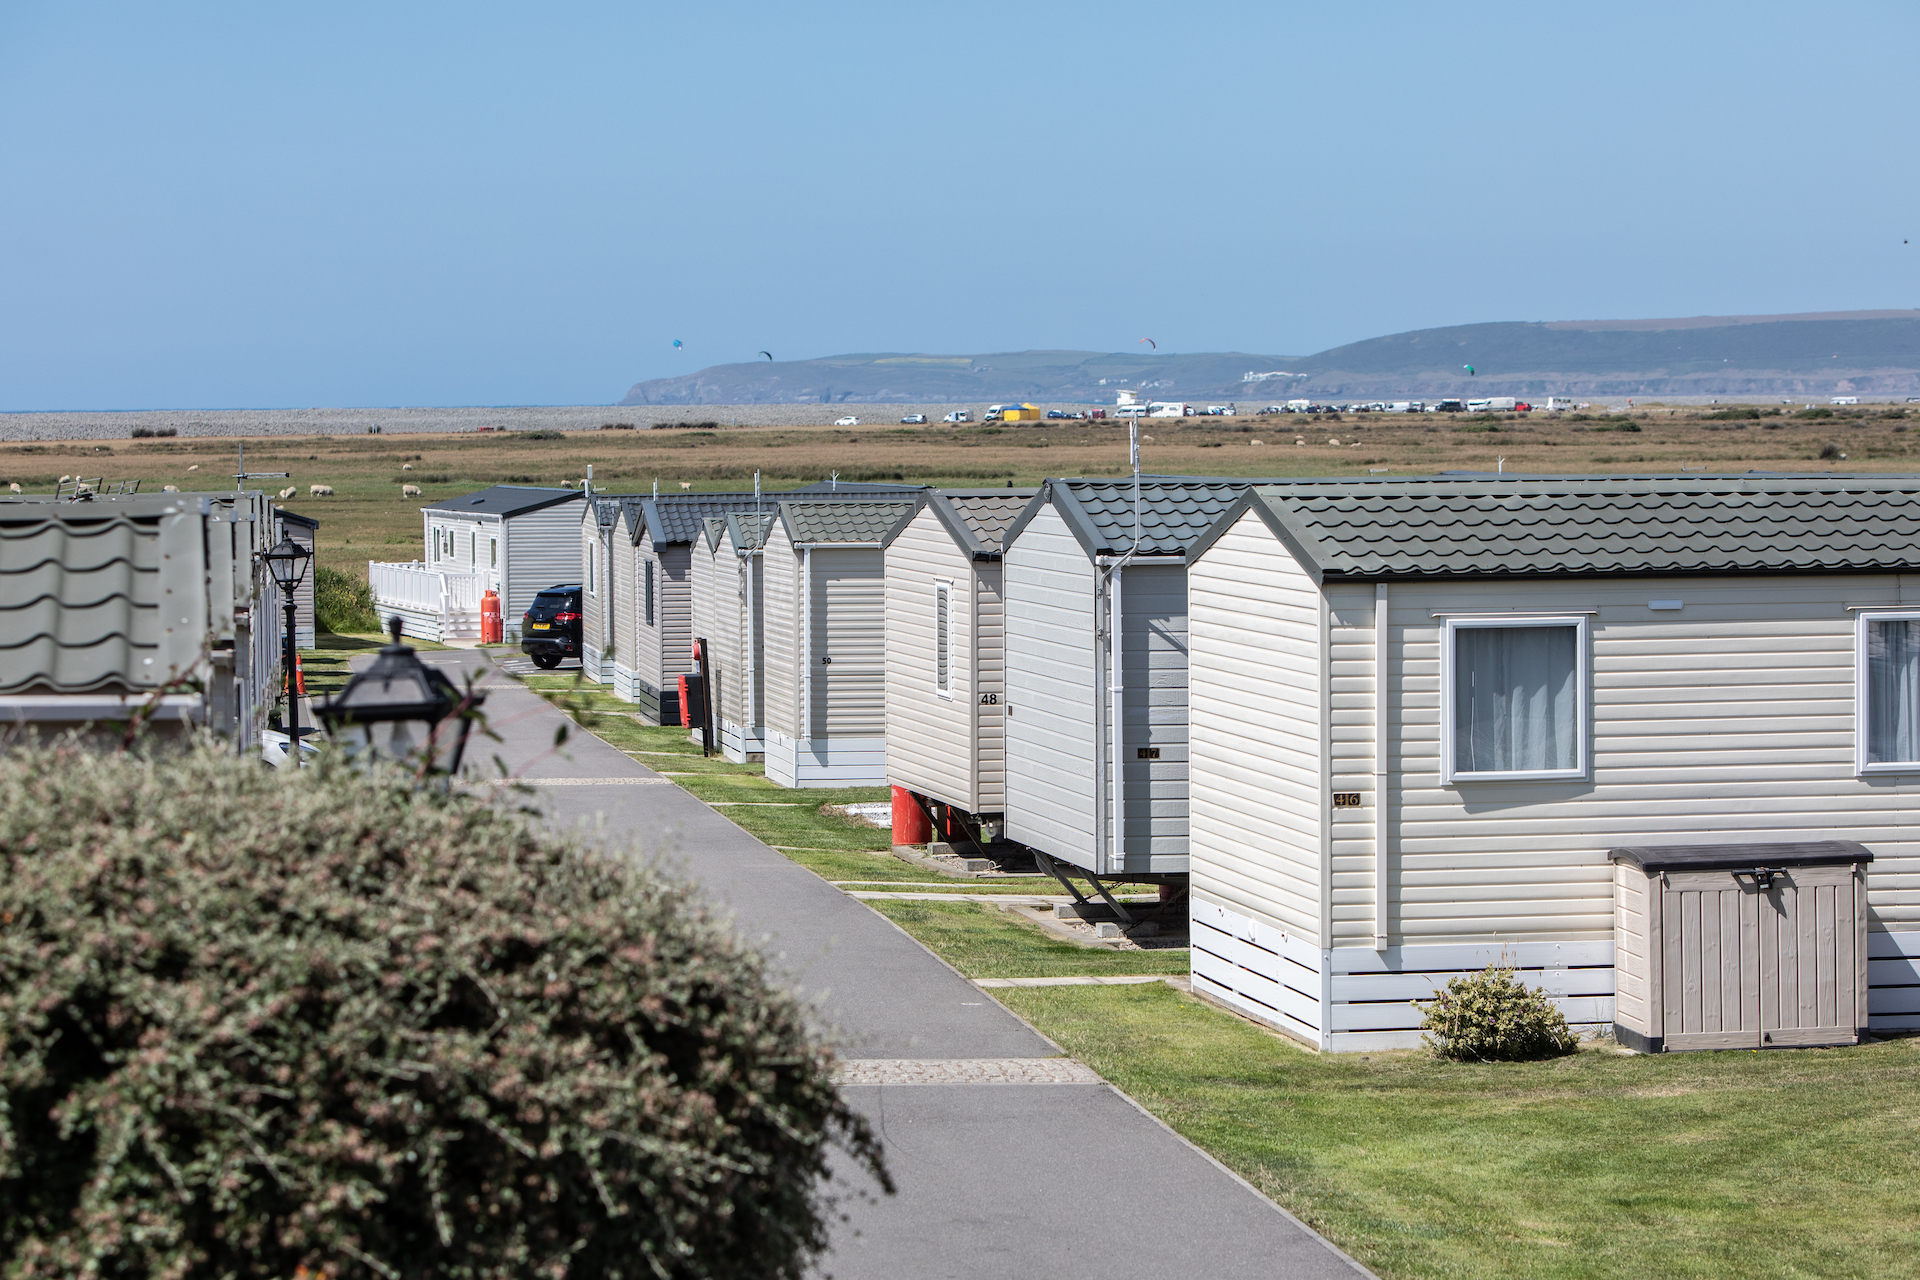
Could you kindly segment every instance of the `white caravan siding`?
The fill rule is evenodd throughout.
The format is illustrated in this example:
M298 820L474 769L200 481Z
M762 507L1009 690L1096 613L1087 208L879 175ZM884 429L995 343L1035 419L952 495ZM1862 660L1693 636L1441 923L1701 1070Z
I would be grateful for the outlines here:
M1189 569L1191 754L1190 873L1194 987L1265 1018L1315 1043L1321 1043L1323 984L1324 789L1320 591L1252 513L1243 516Z
M766 668L766 727L790 739L800 734L799 682L800 654L799 585L802 555L793 549L782 520L775 519L769 529L763 555L763 651Z
M973 619L970 607L975 566L932 507L925 505L886 550L885 721L887 782L972 812L980 812L974 744ZM949 583L949 696L937 692L935 671L937 586Z
M976 726L975 767L976 789L975 812L996 813L1005 810L1004 659L1004 603L1002 597L1003 568L1000 561L980 562L975 567L975 588L971 706Z
M505 519L501 546L503 614L512 639L517 639L520 619L539 592L555 585L580 583L582 570L581 510L577 499Z
M1098 708L1094 567L1055 509L1049 506L1038 512L1004 553L1003 568L1007 620L1005 642L1006 825L1009 838L1085 867L1093 865L1099 792L1095 754Z
M580 578L584 589L582 596L581 665L584 678L604 682L610 667L604 639L609 601L605 584L608 572L603 534L592 502L580 506Z
M884 734L885 592L882 551L877 548L817 546L813 551L811 573L812 676L810 733L813 738L879 738Z
M624 533L624 522L618 519L607 531L610 561L607 607L612 615L609 673L616 691L631 690L636 673L638 609L640 587L639 559L630 538Z
M1121 749L1126 870L1170 873L1188 871L1188 625L1187 576L1184 566L1135 561L1121 569L1123 702ZM1159 759L1139 759L1140 748L1159 751ZM1111 755L1103 758L1103 778L1111 778Z

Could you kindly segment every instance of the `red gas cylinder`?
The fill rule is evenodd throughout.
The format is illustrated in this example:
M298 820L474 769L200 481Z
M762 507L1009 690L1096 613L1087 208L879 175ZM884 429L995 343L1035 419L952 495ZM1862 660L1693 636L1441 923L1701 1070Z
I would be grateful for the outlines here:
M897 846L927 844L931 836L931 827L926 813L912 792L895 785L891 790L892 812L892 843Z
M496 644L503 642L504 632L501 604L498 594L491 588L483 593L481 600L481 643L486 644Z

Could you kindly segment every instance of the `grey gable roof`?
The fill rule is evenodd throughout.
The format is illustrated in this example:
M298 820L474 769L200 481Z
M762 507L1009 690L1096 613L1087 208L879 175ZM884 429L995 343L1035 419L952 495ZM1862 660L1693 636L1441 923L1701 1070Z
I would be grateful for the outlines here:
M631 540L638 544L643 524L655 546L694 542L702 534L705 519L755 510L756 496L750 492L690 493L641 498L641 518L629 518ZM762 512L773 513L780 502L792 500L830 500L850 495L863 498L879 495L914 495L924 490L924 486L838 482L821 481L795 490L765 491L757 499Z
M175 673L191 670L207 640L209 579L204 511L224 497L257 498L258 494L171 494L71 503L0 501L0 693L45 692L65 694L157 690ZM230 550L226 582L232 591Z
M496 485L473 493L427 505L422 510L494 515L506 518L538 510L571 500L580 501L584 495L574 490L506 485Z
M994 560L1000 558L1005 534L1019 517L1038 489L937 490L927 495L926 503L964 551L975 560Z
M867 500L839 500L783 501L778 508L789 539L794 544L861 543L885 544L917 511L918 502L881 499Z
M1185 557L1225 510L1252 486L1269 482L1256 479L1143 476L1141 484L1140 540L1138 555L1160 557ZM1007 530L1002 543L1009 546L1032 519L1051 502L1060 512L1089 556L1125 554L1134 548L1133 480L1055 479L1046 483Z
M1920 568L1920 476L1768 476L1738 477L1527 476L1496 479L1438 478L1420 481L1331 481L1263 487L1249 492L1220 517L1198 554L1247 510L1254 511L1319 582L1446 578L1533 578L1578 576L1903 572Z
M757 514L750 512L736 512L728 514L723 523L736 554L744 554L762 546L775 518L772 512Z

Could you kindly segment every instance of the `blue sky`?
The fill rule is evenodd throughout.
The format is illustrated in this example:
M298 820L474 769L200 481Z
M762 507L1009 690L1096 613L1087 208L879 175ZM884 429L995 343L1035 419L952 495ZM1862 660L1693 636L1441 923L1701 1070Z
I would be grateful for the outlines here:
M1827 4L966 4L90 4L0 5L0 409L614 402L633 382L772 352L785 359L855 351L1127 350L1149 334L1166 350L1301 354L1377 334L1458 322L1920 307L1914 76L1920 9L1909 3Z

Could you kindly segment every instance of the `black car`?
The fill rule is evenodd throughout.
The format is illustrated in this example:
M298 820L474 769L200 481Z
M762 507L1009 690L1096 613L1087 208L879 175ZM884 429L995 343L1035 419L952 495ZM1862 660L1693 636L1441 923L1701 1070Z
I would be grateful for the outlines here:
M582 638L581 585L556 585L538 593L523 619L521 647L541 669L557 668L563 659L580 657Z

